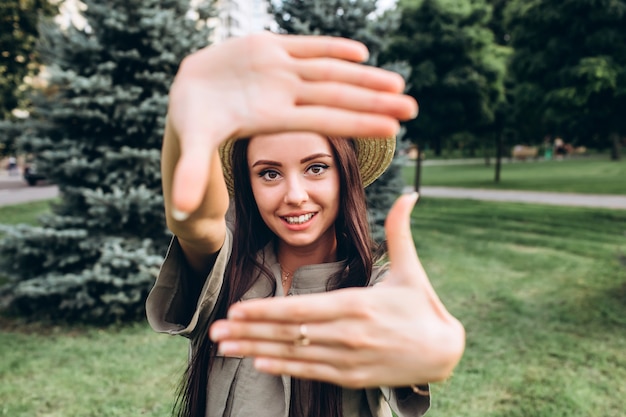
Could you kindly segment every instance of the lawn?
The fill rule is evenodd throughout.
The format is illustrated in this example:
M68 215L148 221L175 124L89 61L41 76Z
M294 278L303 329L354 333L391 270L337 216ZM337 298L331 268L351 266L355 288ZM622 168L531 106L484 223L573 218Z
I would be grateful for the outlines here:
M36 224L39 217L49 211L53 200L46 200L29 203L5 206L0 207L0 224L16 224L21 223Z
M610 161L608 157L598 158L589 157L559 161L533 161L509 163L502 164L501 180L498 184L494 182L495 167L493 158L489 167L483 163L468 165L431 165L422 167L422 186L445 186L475 188L546 191L601 194L626 194L626 158L616 162ZM407 184L414 184L415 161L411 161L409 166L404 167L403 175Z
M417 205L412 218L413 234L420 256L445 305L467 326L467 350L452 379L433 386L433 406L428 415L434 417L573 417L584 416L623 417L626 388L626 211L573 208L462 200L424 199ZM3 319L0 336L0 416L16 417L167 416L186 357L185 339L151 333L145 323L99 328L29 325Z
M0 417L99 417L166 416L170 415L175 390L184 369L187 349L186 341L182 338L155 334L145 323L104 328L60 327L47 325L22 324L4 319L0 336Z
M624 416L626 392L626 294L626 212L470 201L424 200L414 212L413 233L423 262L442 298L452 312L464 322L467 333L467 349L461 364L450 381L436 386L432 416L440 417L517 416L549 417L562 416Z

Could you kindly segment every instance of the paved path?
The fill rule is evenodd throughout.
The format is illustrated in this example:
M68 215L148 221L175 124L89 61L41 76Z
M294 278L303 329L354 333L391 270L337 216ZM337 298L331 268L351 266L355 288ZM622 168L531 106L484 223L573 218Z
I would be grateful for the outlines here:
M421 195L429 197L469 199L557 205L591 207L626 210L626 195L598 195L524 191L508 191L484 189L471 189L447 187L424 187L420 191ZM53 185L42 184L30 188L20 176L10 177L3 172L0 176L0 206L13 205L33 201L49 199L58 196L58 188Z
M0 206L6 206L41 200L51 199L59 195L58 188L54 185L42 183L32 187L28 185L21 175L13 176L8 176L5 171L0 176Z
M513 202L569 206L589 207L615 209L622 209L626 210L626 195L602 195L528 191L513 191L482 189L474 189L447 187L421 187L420 194L426 197L453 198Z

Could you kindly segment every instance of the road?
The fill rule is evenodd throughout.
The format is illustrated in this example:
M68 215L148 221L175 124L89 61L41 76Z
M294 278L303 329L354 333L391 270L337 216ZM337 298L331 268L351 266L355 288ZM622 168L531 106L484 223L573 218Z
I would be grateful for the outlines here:
M525 191L509 191L482 189L470 189L447 187L421 187L420 194L425 197L453 198L543 204L602 208L626 210L626 195L597 195ZM58 196L58 189L55 185L41 184L30 188L20 176L8 176L4 171L0 176L0 206L5 206L40 200L50 199Z
M0 206L5 206L18 204L33 201L50 199L58 196L59 192L56 186L42 183L32 187L30 187L22 177L18 175L14 176L10 176L5 172L0 173Z
M626 210L626 196L564 193L508 190L473 189L465 188L442 187L421 187L420 194L427 197L466 199L541 204L567 206L589 207Z

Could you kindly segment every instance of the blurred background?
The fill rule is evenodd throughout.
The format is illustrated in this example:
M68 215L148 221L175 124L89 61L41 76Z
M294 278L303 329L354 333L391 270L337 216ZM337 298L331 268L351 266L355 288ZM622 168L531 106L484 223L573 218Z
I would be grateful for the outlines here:
M385 215L398 194L408 189L420 190L421 198L412 215L413 236L421 258L443 302L467 327L467 351L452 379L435 385L431 416L625 416L626 410L626 166L621 154L626 138L626 0L286 0L280 1L244 0L1 0L0 11L0 416L169 416L187 357L186 340L154 334L145 323L144 302L157 274L171 236L165 224L159 171L160 149L170 85L184 56L207 45L258 31L341 36L363 41L371 51L368 63L396 71L406 79L406 92L419 100L420 116L403 125L393 165L378 181L366 189L374 238L382 241Z

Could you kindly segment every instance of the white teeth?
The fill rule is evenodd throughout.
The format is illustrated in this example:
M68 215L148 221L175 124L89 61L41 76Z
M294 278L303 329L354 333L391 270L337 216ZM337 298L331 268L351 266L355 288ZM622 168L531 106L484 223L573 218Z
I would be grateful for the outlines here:
M285 220L290 224L301 224L306 222L311 219L314 215L314 213L309 213L309 214L297 216L295 217L285 217Z

